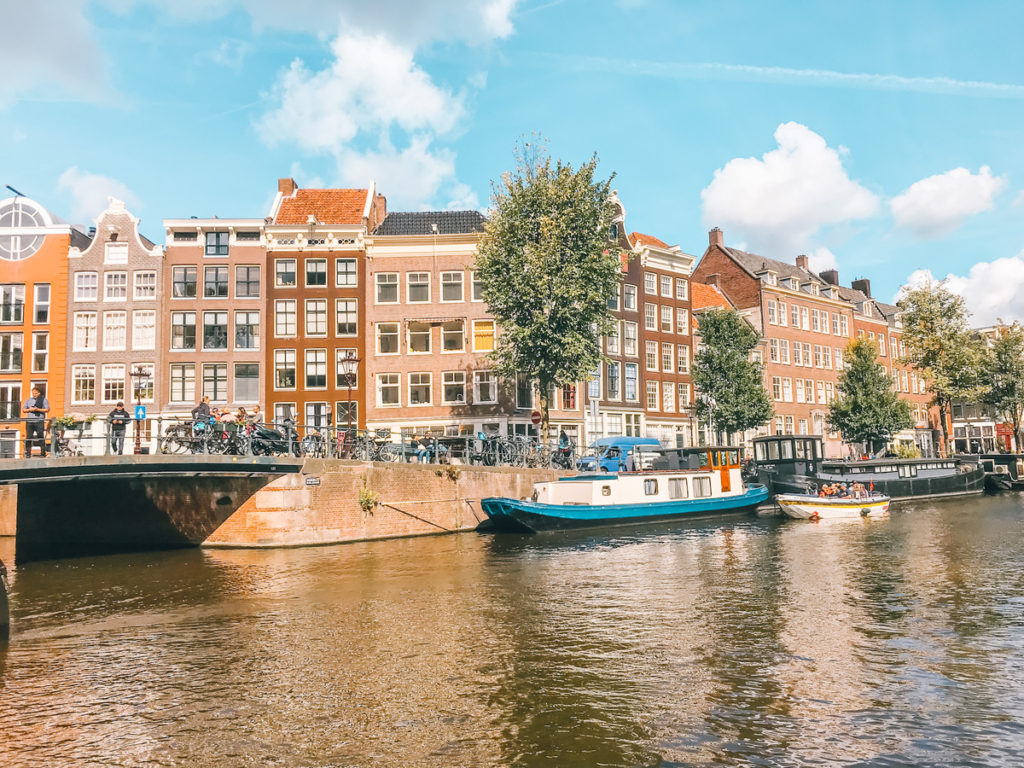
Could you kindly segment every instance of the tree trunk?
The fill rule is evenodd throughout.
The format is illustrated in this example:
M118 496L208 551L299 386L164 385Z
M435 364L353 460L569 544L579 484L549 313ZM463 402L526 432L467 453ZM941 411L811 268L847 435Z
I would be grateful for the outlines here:
M939 401L938 405L939 409L942 435L943 437L941 454L943 458L948 458L950 455L949 436L948 435L946 415L945 401Z
M548 395L550 388L549 382L540 382L541 427L541 440L542 444L546 445L548 441L549 427L549 416L550 404Z

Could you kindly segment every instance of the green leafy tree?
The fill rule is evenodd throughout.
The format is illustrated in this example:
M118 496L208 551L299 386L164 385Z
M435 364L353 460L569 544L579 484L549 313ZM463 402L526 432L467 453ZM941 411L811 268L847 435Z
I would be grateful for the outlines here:
M844 369L839 378L836 397L830 405L827 420L830 428L841 432L845 441L853 443L864 443L871 454L889 442L896 432L914 425L909 403L892 390L891 381L884 368L878 362L878 347L870 340L859 338L849 344L844 353Z
M1021 430L1024 423L1024 329L1015 323L1008 330L996 339L986 355L983 367L986 382L989 388L983 399L985 403L994 407L998 414L1009 422L1013 429L1015 447L1018 452L1021 448Z
M492 213L481 239L476 267L485 302L502 329L491 357L497 372L509 378L522 373L538 383L542 415L542 434L548 435L550 393L555 386L587 379L602 359L598 336L610 331L613 320L607 302L616 294L622 275L619 249L608 238L616 208L610 201L610 180L595 179L597 156L576 169L561 160L554 163L544 150L524 142L516 148L517 167L492 187Z
M760 340L756 331L733 309L711 309L699 315L698 326L701 339L701 347L694 359L693 380L697 394L696 408L698 419L707 422L713 431L740 432L763 425L773 417L773 406L764 385L761 365L750 360L750 353Z
M979 399L987 389L982 385L981 366L983 358L983 345L969 327L968 314L963 298L952 293L942 284L933 281L908 290L898 303L902 311L903 336L906 352L903 362L914 365L925 375L934 404L939 410L943 440L943 450L948 454L949 442L947 417L954 401L969 401Z

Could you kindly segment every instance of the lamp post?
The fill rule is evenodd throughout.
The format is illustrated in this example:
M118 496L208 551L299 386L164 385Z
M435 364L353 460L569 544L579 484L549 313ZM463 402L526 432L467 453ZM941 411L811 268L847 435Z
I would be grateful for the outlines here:
M352 421L352 387L355 382L360 359L351 353L341 359L339 364L346 383L348 400L346 410L346 440L351 439Z
M138 455L142 453L141 440L141 421L139 409L142 405L141 397L143 388L150 378L150 374L139 366L129 374L133 381L133 387L136 398L135 443L134 448L134 454Z

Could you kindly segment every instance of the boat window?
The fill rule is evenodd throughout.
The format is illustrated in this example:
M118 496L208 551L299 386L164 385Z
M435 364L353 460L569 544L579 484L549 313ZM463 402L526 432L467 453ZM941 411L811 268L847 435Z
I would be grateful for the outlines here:
M694 497L711 497L711 479L708 477L693 477L693 483Z
M793 459L793 440L785 440L780 443L781 447L781 458L784 460L789 459Z
M645 495L657 495L658 491L658 486L657 479L644 479L644 489Z
M689 494L688 489L688 483L686 478L669 478L669 499L679 499L688 498Z
M987 472L995 472L995 465L994 460L982 460L982 468Z
M764 462L766 459L765 443L755 443L755 457L758 462Z
M773 441L768 443L769 453L769 459L776 461L779 459L779 445L778 441Z
M816 459L822 459L822 443L818 440L811 440L814 447L814 454Z
M899 477L917 477L917 465L899 465Z
M611 494L611 490L610 486L604 484L601 488L601 492L602 496L610 496Z
M797 440L795 446L797 459L807 459L807 453L806 449L807 445L806 441L801 440Z
M710 452L705 451L700 453L700 468L706 468L710 466L711 460L710 456Z

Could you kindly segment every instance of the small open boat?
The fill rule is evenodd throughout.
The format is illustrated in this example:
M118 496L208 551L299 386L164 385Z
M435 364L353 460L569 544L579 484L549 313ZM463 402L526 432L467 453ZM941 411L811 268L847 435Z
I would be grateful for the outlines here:
M774 498L777 504L787 516L797 519L822 519L863 517L883 515L888 511L891 499L883 495L871 495L857 498L853 497L820 496L800 494L779 494Z

